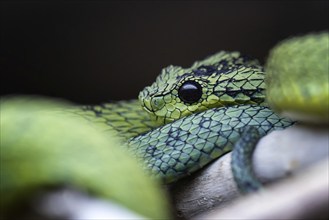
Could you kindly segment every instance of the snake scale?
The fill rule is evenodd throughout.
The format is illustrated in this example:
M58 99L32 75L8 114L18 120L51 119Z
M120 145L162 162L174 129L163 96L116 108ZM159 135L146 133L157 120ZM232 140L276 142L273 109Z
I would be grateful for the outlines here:
M241 136L242 129L249 125L255 127L261 136L275 129L282 129L291 125L291 121L279 116L267 107L265 101L265 95L264 70L257 60L244 56L237 52L221 51L201 61L195 62L191 67L186 69L176 66L165 67L154 83L140 92L139 101L133 100L129 102L124 102L105 104L98 106L84 106L83 111L79 109L74 112L95 122L103 124L105 130L111 128L128 141L129 149L143 164L146 170L150 170L153 175L160 178L166 183L171 183L198 170L222 155L232 150L234 144Z
M221 51L201 61L196 61L189 69L171 65L163 69L152 85L147 87L140 92L138 101L122 102L97 106L85 106L82 112L76 112L84 116L89 115L89 120L96 121L110 126L128 141L129 149L143 163L145 168L168 183L190 174L227 152L232 150L235 143L240 139L243 128L252 126L256 128L258 135L263 136L274 129L282 129L289 126L293 123L291 119L282 117L272 111L268 106L267 99L273 109L293 109L328 120L328 77L325 62L317 62L319 57L328 60L328 32L313 34L298 38L289 39L281 43L271 54L267 66L269 74L267 78L264 69L257 60L243 55L238 52ZM285 60L285 52L295 59ZM289 66L294 74L285 74ZM297 56L303 46L304 56ZM301 83L292 83L302 81L309 87L304 88ZM250 169L250 164L244 164L245 169ZM302 68L295 63L305 63ZM304 121L299 116L291 118ZM305 65L310 62L310 66Z
M293 120L303 123L315 123L328 124L329 114L329 81L328 77L329 49L329 32L320 32L284 40L271 50L264 69L257 60L242 55L238 52L222 51L195 63L189 68L171 66L164 68L154 83L141 91L137 100L110 102L95 106L77 106L45 98L27 97L9 97L1 98L1 181L0 188L2 197L0 207L2 213L10 216L10 210L24 198L34 194L35 190L43 186L68 184L89 190L98 196L115 201L144 215L153 218L168 218L167 204L159 187L137 168L138 163L127 154L127 150L138 159L146 170L166 183L171 183L198 170L233 149L232 156L232 168L238 187L243 188L256 189L261 186L254 178L251 167L251 154L259 138L276 129L282 129L291 125Z

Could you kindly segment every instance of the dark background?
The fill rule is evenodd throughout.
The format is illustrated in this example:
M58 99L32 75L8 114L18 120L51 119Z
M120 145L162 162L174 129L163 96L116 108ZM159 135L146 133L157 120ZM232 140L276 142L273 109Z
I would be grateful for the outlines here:
M110 100L128 99L137 97L139 90L153 81L163 67L172 64L187 67L194 62L220 50L237 50L257 58L262 62L266 59L269 49L279 41L289 36L328 29L328 1L174 1L107 1L43 2L23 2L9 1L0 3L1 40L0 53L1 94L39 94L64 98L79 103L88 103L92 104Z

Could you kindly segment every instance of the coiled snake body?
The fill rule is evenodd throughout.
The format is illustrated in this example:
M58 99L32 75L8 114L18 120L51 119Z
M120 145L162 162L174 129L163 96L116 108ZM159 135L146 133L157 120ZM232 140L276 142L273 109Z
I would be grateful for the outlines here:
M248 126L253 126L262 136L274 129L281 129L291 125L291 121L280 117L267 107L265 101L265 94L264 71L257 61L243 56L238 52L230 52L222 51L201 61L196 62L189 68L185 69L175 66L170 66L162 70L155 83L141 91L139 98L139 104L136 100L132 101L84 107L85 112L76 111L83 116L90 115L88 119L106 124L114 129L128 141L129 148L138 159L142 161L147 170L151 170L152 174L161 178L168 184L197 170L227 152L232 150L234 144L240 138L242 130ZM140 109L141 104L144 110Z
M230 150L240 137L244 127L254 126L262 136L274 129L282 129L291 125L293 121L281 117L268 108L265 98L265 88L267 84L267 96L271 107L277 110L281 108L307 113L316 117L328 119L328 81L326 63L318 59L328 60L328 32L318 34L311 34L303 37L290 39L283 42L271 53L267 67L269 72L265 82L265 73L262 66L255 60L242 55L238 52L230 52L222 51L209 57L204 60L195 62L190 68L184 68L177 66L171 66L164 68L153 84L139 93L139 102L135 100L108 105L84 107L83 116L88 111L91 115L90 120L97 120L110 126L122 136L127 139L131 150L153 174L162 178L167 182L172 182L199 169ZM291 54L291 60L286 59L285 54ZM299 116L292 119L303 120ZM303 80L307 87L301 86ZM302 51L305 56L298 55ZM307 104L312 102L312 107ZM144 110L140 109L141 104Z
M234 148L232 155L232 169L239 189L255 190L261 185L252 177L250 156L258 138L275 129L282 129L292 124L292 120L281 117L277 114L287 116L301 123L329 123L329 81L328 77L329 49L329 32L323 32L284 40L271 51L264 70L256 60L243 56L238 52L220 52L201 61L196 62L189 68L170 66L164 69L153 84L145 88L139 95L139 100L122 101L94 106L69 106L59 102L31 97L18 97L1 99L1 155L1 180L0 189L2 197L0 208L5 211L25 196L30 195L41 186L69 184L83 188L91 189L97 195L112 199L148 216L156 218L169 218L165 208L166 204L154 183L143 174L126 152L116 147L128 148L152 174L169 183L192 173ZM51 113L54 108L60 108L58 114ZM115 141L115 135L120 138L120 142ZM90 124L95 125L98 129L92 129ZM104 132L98 132L100 127ZM111 134L106 136L106 130Z

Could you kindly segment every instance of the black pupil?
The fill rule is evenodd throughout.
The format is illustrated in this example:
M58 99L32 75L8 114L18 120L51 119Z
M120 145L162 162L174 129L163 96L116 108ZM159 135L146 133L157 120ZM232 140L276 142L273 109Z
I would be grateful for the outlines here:
M198 83L194 81L187 81L183 83L183 84L179 89L178 94L180 99L185 102L188 103L192 103L196 102L201 98L202 94L202 89L199 83Z

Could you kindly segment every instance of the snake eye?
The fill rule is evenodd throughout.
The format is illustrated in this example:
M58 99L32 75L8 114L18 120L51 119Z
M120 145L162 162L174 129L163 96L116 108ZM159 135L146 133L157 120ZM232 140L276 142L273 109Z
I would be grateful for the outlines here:
M186 103L192 103L196 102L201 98L202 94L202 88L200 84L194 81L188 81L184 82L180 88L179 87L178 94L179 98Z

